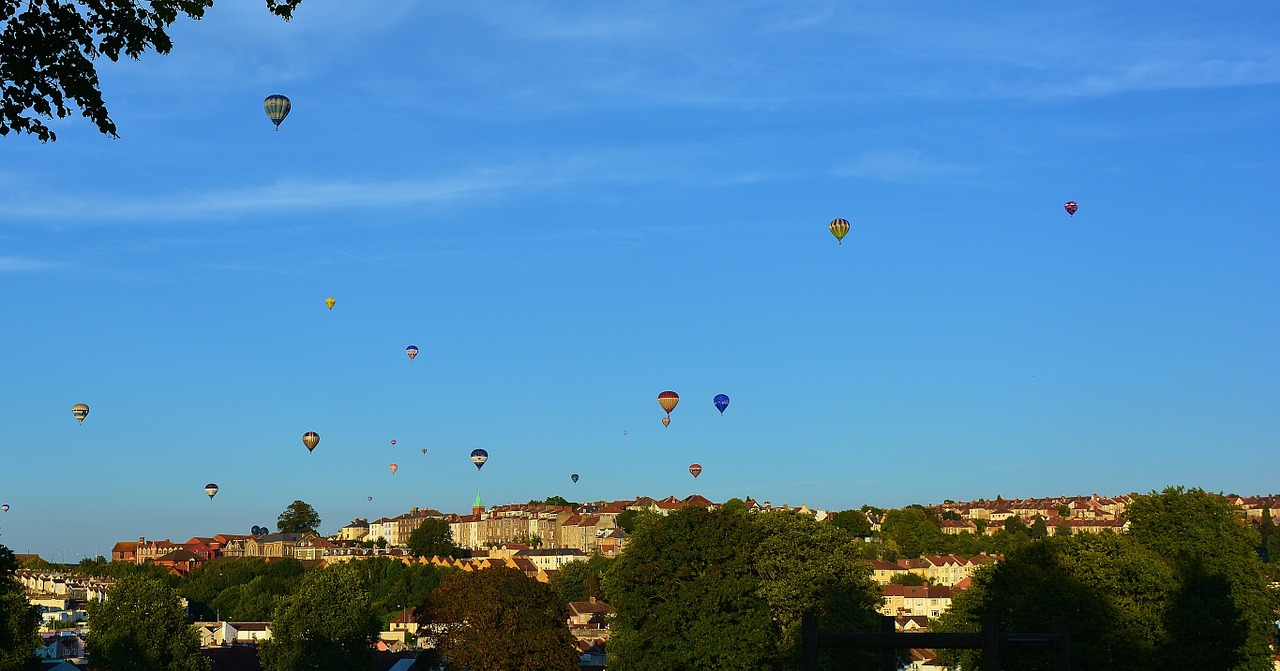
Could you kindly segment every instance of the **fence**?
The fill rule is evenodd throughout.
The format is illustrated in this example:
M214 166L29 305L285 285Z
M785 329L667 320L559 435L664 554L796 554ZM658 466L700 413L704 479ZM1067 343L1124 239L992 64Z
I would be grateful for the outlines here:
M1016 633L1000 632L996 617L984 618L980 632L937 632L897 633L894 616L883 616L880 632L823 632L818 630L816 617L811 613L805 615L802 622L803 642L803 671L816 671L818 648L863 649L881 649L880 671L895 671L898 667L897 650L914 648L937 649L977 649L982 651L982 671L1001 671L1001 651L1005 649L1033 649L1053 651L1053 671L1070 671L1068 625L1065 617L1053 617L1051 633Z

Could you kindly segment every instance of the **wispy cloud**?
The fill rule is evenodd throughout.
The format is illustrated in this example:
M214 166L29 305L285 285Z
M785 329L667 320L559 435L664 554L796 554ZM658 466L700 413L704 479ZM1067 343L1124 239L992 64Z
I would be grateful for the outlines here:
M726 160L710 146L697 145L624 149L603 148L595 151L454 171L447 176L389 179L288 179L268 185L250 185L167 193L70 193L63 187L56 196L39 193L39 185L32 184L18 196L0 197L0 209L9 215L4 225L64 227L149 223L158 225L179 222L233 221L249 216L350 208L393 209L414 206L456 207L471 203L520 197L526 194L601 185L676 184L719 186L759 182L770 179L766 169ZM210 243L214 240L180 237L148 242L148 246Z
M941 178L957 178L975 173L977 169L973 166L929 158L924 153L917 150L878 150L865 152L855 157L851 163L835 167L834 174L838 176L869 178L892 182L908 182L930 180Z
M0 259L0 272L8 273L35 272L55 269L61 267L66 264L59 262L46 261L15 256L2 256Z

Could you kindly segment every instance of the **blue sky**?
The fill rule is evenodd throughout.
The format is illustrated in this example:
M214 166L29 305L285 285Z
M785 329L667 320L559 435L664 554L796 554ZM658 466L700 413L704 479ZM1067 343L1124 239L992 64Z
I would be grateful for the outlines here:
M288 24L253 3L219 2L202 21L177 24L172 54L100 67L104 95L122 138L105 139L83 118L56 121L57 143L0 138L0 276L5 296L0 424L0 543L56 559L106 553L117 539L191 537L267 525L295 498L315 505L329 533L356 516L393 515L417 505L464 513L479 490L489 505L562 495L577 501L700 493L839 509L985 497L1141 492L1174 484L1245 494L1275 492L1280 442L1280 280L1273 196L1280 172L1280 9L1265 3L1076 3L1056 9L1017 3L746 3L701 8L682 3L352 3L306 0ZM274 92L291 97L293 112L274 133L261 101ZM682 397L665 430L655 396L669 388ZM826 229L835 216L853 223L842 245ZM467 457L478 446L491 461L478 473ZM77 401L92 406L82 427L69 412ZM300 443L309 429L322 435L312 455ZM722 417L711 404L717 392L733 399ZM210 480L222 488L212 502L201 491Z

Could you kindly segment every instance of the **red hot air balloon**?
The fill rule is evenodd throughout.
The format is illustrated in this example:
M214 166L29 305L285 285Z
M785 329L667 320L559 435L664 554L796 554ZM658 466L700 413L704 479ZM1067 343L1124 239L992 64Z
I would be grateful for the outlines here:
M679 395L673 391L663 391L658 396L658 401L663 410L669 415L679 402Z
M394 463L390 463L389 468L390 472L394 475L398 469L398 464Z
M391 439L390 444L393 446L395 446L397 442L395 439Z
M1068 213L1069 215L1073 216L1078 209L1078 204L1074 201L1069 201L1065 203L1064 208Z
M699 476L702 471L700 464L695 463L690 465L689 470L695 479Z

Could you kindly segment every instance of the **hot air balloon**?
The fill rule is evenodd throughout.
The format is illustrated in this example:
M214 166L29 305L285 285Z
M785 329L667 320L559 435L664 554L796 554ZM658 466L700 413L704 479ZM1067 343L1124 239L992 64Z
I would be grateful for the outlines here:
M370 503L373 499L373 497L372 496L368 496L367 499Z
M320 441L319 435L313 431L309 431L303 434L302 440L304 444L310 452L313 451Z
M669 427L670 421L671 421L669 416L667 416L662 418L662 422L664 426L665 427Z
M421 451L423 455L427 454L427 449L423 447Z
M728 396L724 394L719 394L714 397L713 402L716 407L722 415L729 404L730 400Z
M481 448L477 448L471 452L471 459L479 471L487 461L488 457L487 451Z
M406 346L406 352L407 356L411 359L411 361L415 359L418 353L419 349L416 345L411 345Z
M841 218L835 218L829 224L829 228L831 232L837 239L839 244L842 244L842 240L850 229L850 224L848 220Z
M390 463L389 468L390 472L394 475L398 469L398 465L395 463Z
M689 466L689 471L695 479L699 476L702 471L700 464L694 463Z
M72 411L74 416L81 425L89 412L89 406L83 403L78 403L73 406Z
M1078 204L1073 201L1069 201L1065 203L1064 208L1068 213L1069 215L1073 216L1078 209Z
M336 299L332 297L327 297L325 300L325 304L331 311L336 303Z
M575 473L571 475L571 479L574 483L578 482L579 478L578 474Z
M281 123L288 114L291 108L291 101L284 95L274 94L267 97L264 102L264 108L269 118L274 124L277 132Z
M7 504L2 504L4 505L0 505L0 511L7 513L11 507Z
M658 400L659 404L667 414L669 416L672 410L675 408L679 401L679 396L676 392L668 390L660 393L658 396Z
M392 446L396 445L396 441L397 442L395 439L391 439L390 443Z
M211 499L218 493L219 489L218 485L214 483L210 483L205 486L204 490L207 495Z

